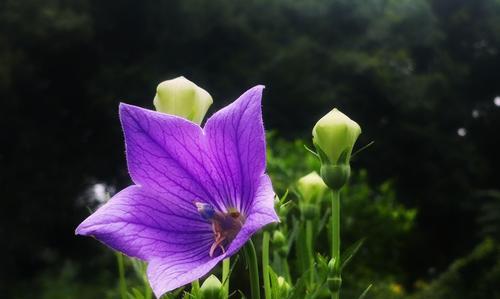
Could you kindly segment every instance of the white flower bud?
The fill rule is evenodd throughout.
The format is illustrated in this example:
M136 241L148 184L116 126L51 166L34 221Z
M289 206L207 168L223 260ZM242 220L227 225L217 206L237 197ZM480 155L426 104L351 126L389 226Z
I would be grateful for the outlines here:
M325 164L349 163L349 160L355 143L361 132L361 128L357 123L335 108L319 120L314 127L312 132L314 145L315 145L322 158L326 157L329 161L321 161ZM346 155L342 157L344 161L339 161L343 152Z
M154 105L157 111L182 117L200 125L208 109L213 102L212 98L209 93L192 82L182 76L177 78L165 81L158 85L156 95L154 99Z

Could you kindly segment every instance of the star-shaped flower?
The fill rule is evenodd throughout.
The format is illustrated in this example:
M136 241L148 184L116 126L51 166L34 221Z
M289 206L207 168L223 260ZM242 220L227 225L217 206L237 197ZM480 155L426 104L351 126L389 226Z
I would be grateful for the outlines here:
M134 183L117 194L78 226L75 233L94 237L108 246L125 254L148 262L147 276L157 297L180 286L187 284L209 272L218 262L236 253L254 233L269 223L279 221L273 206L274 193L270 179L266 173L265 138L261 109L262 86L256 86L246 92L234 102L216 113L206 121L204 128L183 118L124 104L120 104L120 117L125 137L128 170Z

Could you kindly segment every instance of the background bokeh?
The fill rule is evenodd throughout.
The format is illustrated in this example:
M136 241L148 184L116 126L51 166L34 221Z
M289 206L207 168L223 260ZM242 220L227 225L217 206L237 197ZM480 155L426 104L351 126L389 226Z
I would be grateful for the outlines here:
M356 158L353 168L366 170L360 177L367 188L377 188L389 182L391 191L382 191L404 209L417 211L412 228L401 239L396 232L387 238L380 237L385 229L375 230L370 237L379 249L394 253L374 266L394 265L394 278L407 293L423 292L421 285L453 280L456 273L448 273L461 262L480 260L472 272L500 277L499 254L481 260L481 252L497 252L500 233L500 0L273 0L234 1L230 0L135 1L59 0L1 0L0 5L0 143L1 245L0 298L60 298L56 290L64 288L71 298L103 298L102 287L114 285L116 274L113 255L96 241L74 236L74 228L102 198L104 193L120 189L130 183L125 164L123 143L117 110L119 101L151 108L156 85L163 80L183 75L209 91L215 99L209 114L231 101L254 84L266 84L263 106L266 129L273 132L271 144L278 158L286 148L299 158L307 154L293 140L302 139L309 143L311 129L317 119L336 106L362 125L363 133L358 144L362 145L374 140L375 144ZM282 154L285 168L302 159L291 160ZM460 287L470 291L479 286L460 283ZM287 174L286 178L295 179L303 174L298 172ZM282 181L276 183L282 189L287 189Z

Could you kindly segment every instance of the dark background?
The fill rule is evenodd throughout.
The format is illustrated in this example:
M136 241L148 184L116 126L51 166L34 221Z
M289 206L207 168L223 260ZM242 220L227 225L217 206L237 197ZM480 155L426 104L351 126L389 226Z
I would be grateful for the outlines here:
M228 1L219 0L147 1L109 1L87 0L70 1L2 0L0 4L0 137L1 250L0 291L5 294L16 294L21 286L29 286L47 269L58 268L65 260L81 263L88 273L92 270L92 258L104 251L97 243L73 235L74 228L87 214L89 188L98 182L119 189L130 183L126 170L124 150L117 109L120 101L151 108L156 85L164 80L183 75L209 91L215 100L209 114L234 99L251 86L261 83L266 85L263 105L266 127L289 139L310 137L310 131L316 120L335 106L360 123L363 129L359 145L374 140L376 144L356 160L356 167L366 168L373 184L392 178L403 205L418 209L417 225L406 251L404 268L410 278L424 277L443 270L456 258L468 253L484 236L499 237L499 210L484 208L498 202L499 177L500 114L500 92L500 2L496 0L430 0Z

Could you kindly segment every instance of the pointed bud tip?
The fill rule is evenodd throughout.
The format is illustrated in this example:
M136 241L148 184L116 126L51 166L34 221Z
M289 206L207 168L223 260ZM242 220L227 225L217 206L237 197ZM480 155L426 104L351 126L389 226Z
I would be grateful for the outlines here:
M349 161L352 150L357 139L361 133L361 127L338 109L334 108L317 122L312 130L313 142L317 148L318 152L320 151L325 154L329 161L322 161L322 163L327 162L333 164L337 163L342 152L347 151L345 158Z
M222 284L220 280L214 275L212 274L204 281L200 288L201 294L203 299L220 299L222 288Z

